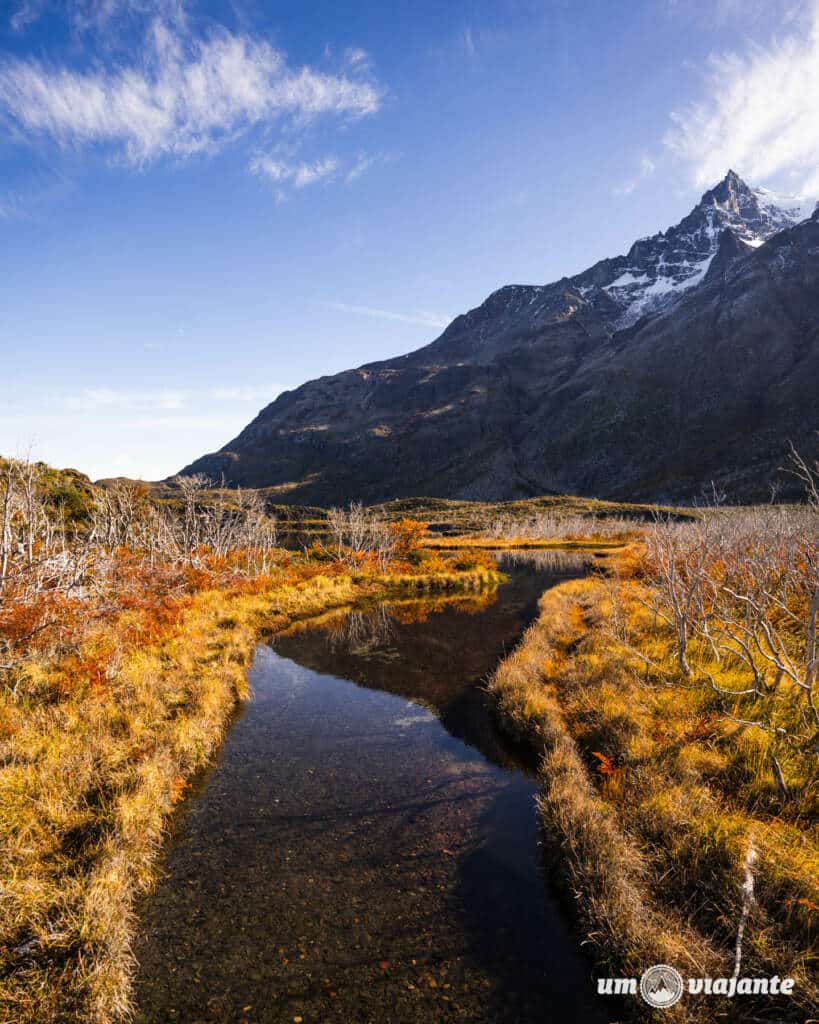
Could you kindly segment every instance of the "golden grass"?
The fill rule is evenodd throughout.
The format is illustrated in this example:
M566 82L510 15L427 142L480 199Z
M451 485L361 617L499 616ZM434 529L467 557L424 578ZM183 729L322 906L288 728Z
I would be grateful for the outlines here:
M745 857L750 840L759 854L755 867L756 900L743 943L743 976L789 975L797 980L791 1020L800 1020L816 999L816 929L819 898L819 837L811 817L816 780L801 759L783 761L783 772L797 800L789 810L778 805L773 778L760 767L766 763L768 736L759 730L738 727L721 719L708 692L667 683L674 675L671 641L640 602L635 580L597 576L563 583L543 594L539 617L515 652L497 670L491 684L503 723L542 754L540 810L548 833L560 843L564 873L598 961L616 976L636 976L657 961L675 964L684 975L731 976ZM615 586L629 622L630 643L664 670L659 675L646 670L646 662L621 646L612 627L611 589ZM684 999L665 1017L711 1021L718 1006ZM633 548L613 556L620 571L633 569L636 559Z
M81 677L66 679L66 663L29 663L15 695L5 690L0 697L0 834L4 837L0 865L0 1021L4 1024L106 1023L124 1019L128 1013L133 962L131 954L134 897L151 886L169 814L183 795L190 776L208 762L221 741L235 702L248 696L246 670L259 633L280 630L298 619L380 592L441 588L474 590L501 578L487 569L430 576L316 576L302 583L268 584L256 592L203 591L195 595L181 617L154 643L120 649L114 670L101 686ZM110 622L88 630L82 654L96 649L115 628ZM127 635L127 611L116 623L117 636Z
M425 573L395 573L381 578L386 587L411 591L453 591L476 590L495 586L506 579L505 575L498 570L482 566L453 571L445 571Z
M483 537L459 536L442 539L428 538L424 540L423 547L432 550L456 550L467 549L490 550L531 550L548 549L571 550L613 550L623 547L626 542L592 538L569 540L564 539L544 540L535 540L528 538L512 538L496 539Z

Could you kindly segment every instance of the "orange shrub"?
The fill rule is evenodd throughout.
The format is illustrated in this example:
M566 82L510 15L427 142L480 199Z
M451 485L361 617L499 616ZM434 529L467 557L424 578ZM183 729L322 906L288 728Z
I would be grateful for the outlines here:
M427 536L429 528L429 523L406 518L390 524L389 528L395 543L394 552L396 559L406 559L417 551Z

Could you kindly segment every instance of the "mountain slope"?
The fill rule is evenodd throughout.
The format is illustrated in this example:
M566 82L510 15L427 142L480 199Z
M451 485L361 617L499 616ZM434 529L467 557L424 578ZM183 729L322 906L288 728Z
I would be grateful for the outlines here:
M277 397L229 446L186 467L232 484L278 486L282 501L324 504L360 498L371 502L409 495L496 499L562 491L635 500L693 500L714 480L736 499L764 499L790 440L806 445L819 425L816 396L819 373L819 221L815 218L789 227L802 210L783 209L751 190L731 171L677 227L634 244L626 255L601 262L581 274L546 286L510 286L493 293L480 307L456 319L435 342L411 354L313 381Z

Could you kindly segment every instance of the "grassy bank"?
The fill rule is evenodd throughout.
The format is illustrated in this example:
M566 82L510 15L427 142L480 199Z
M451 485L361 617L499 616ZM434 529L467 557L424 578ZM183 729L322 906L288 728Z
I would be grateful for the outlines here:
M69 644L34 652L14 670L14 682L0 693L0 829L3 837L0 942L0 1020L5 1024L122 1020L127 1014L133 965L130 950L135 896L151 886L168 816L183 795L191 775L205 765L219 745L236 701L247 696L246 669L258 636L281 630L301 618L375 594L474 589L495 583L500 576L482 565L472 570L381 574L305 564L269 575L163 593L157 601L124 602L115 615L92 615Z
M658 961L675 965L684 976L732 977L739 955L741 977L780 975L796 978L794 998L767 1007L762 997L725 999L685 996L664 1018L687 1020L803 1020L816 1003L816 932L819 903L819 846L817 842L815 753L786 745L778 760L788 800L769 766L777 735L750 725L745 696L737 697L726 713L724 694L679 673L671 627L652 609L638 553L619 556L619 572L564 583L543 594L538 617L518 648L498 669L491 683L502 722L542 756L540 809L547 832L558 847L557 867L576 900L580 921L604 976L633 977ZM736 661L726 657L706 663L719 689L739 691ZM639 1019L654 1019L638 997L628 1008ZM783 715L799 713L784 702Z
M625 541L615 541L591 537L586 539L564 540L541 540L515 537L498 539L482 537L462 536L442 539L432 538L424 540L424 547L430 550L452 551L470 549L490 551L499 550L594 550L606 551L624 547Z
M510 522L525 522L541 514L597 518L625 517L638 521L649 521L657 510L657 506L624 502L615 502L569 495L549 495L531 498L506 501L477 501L424 497L400 498L369 506L373 515L384 522L395 522L407 517L428 522L434 531L444 530L454 533L472 533L480 531L500 518ZM305 534L324 534L328 529L328 510L324 508L280 503L283 495L274 488L260 488L250 492L260 497L283 529ZM150 483L139 481L138 485L149 490L156 501L172 506L180 502L179 488L174 481ZM211 501L221 494L229 501L235 500L236 490L212 488L206 494ZM693 515L690 509L667 509L681 516ZM101 481L107 487L116 486L117 480Z

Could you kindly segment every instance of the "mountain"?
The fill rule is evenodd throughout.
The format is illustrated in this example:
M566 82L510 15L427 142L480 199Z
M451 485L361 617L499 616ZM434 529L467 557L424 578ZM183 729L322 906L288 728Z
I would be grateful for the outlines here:
M724 180L713 189L705 193L697 206L677 225L664 232L636 241L625 256L603 261L570 280L585 300L598 307L617 328L629 327L643 315L669 308L685 292L703 280L718 249L720 234L727 229L746 246L757 247L777 232L790 227L809 216L812 211L804 212L805 199L781 196L764 189L749 189L734 171L729 171Z
M819 426L819 210L803 221L804 203L749 188L732 170L676 227L636 242L625 255L603 260L582 273L544 286L507 286L491 294L481 306L455 319L438 339L414 353L315 380L276 398L232 443L185 468L238 486L274 486L284 502L326 504L356 499L372 502L412 495L484 499L500 499L568 492L615 499L693 501L714 483L735 500L765 500L790 442L809 447Z

